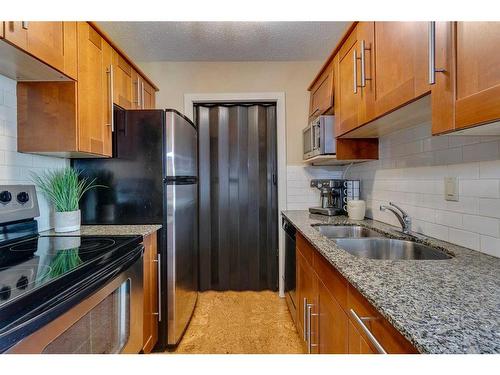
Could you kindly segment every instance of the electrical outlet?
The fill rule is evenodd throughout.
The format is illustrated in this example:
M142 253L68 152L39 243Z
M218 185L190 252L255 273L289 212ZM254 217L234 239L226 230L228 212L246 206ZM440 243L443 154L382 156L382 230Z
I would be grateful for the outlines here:
M456 177L446 177L444 178L445 192L445 200L450 201L458 201L459 199L459 193L458 178Z

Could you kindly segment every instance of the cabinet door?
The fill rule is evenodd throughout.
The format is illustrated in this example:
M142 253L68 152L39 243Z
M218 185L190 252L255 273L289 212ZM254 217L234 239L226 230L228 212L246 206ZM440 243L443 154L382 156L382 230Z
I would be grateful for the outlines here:
M311 266L300 252L299 248L297 248L296 255L296 291L298 307L297 308L297 327L299 335L303 338L305 346L307 350L308 330L307 324L308 318L308 305L311 305L313 310L311 314L316 313L317 307L317 300L315 291L316 287L315 284L316 278ZM311 321L311 340L316 343L316 330L314 324L317 320L313 319Z
M421 96L430 91L430 86L428 82L428 22L374 22L373 41L365 42L369 48L375 48L374 54L369 53L373 50L365 51L366 56L374 59L374 77L372 99L376 118L381 116Z
M64 22L29 22L27 26L28 27L27 40L27 48L28 52L50 65L61 71L64 71Z
M158 339L158 294L157 249L157 235L156 232L145 237L144 242L145 249L144 254L144 273L143 277L144 281L144 308L143 331L143 351L147 353L151 352Z
M114 82L114 103L125 109L132 109L132 68L122 56L117 52L113 50L113 60Z
M112 58L113 56L113 49L103 38L103 47L102 51L103 55L103 63L101 73L103 77L102 99L104 111L103 112L103 155L111 157L112 156L113 120L114 122L113 113L113 102L112 93L113 79L114 79L112 70L113 62Z
M144 109L154 109L155 107L155 91L151 85L144 80L143 79L142 96L142 105Z
M28 31L27 27L30 23L26 24L26 21L4 21L4 36L6 40L22 49L27 50Z
M344 311L322 282L318 280L318 298L319 312L318 321L319 343L319 353L324 354L348 354L348 318Z
M133 69L132 68L131 75L131 81L132 87L131 85L132 95L132 101L131 105L132 109L141 109L142 99L141 101L141 97L142 91L141 93L142 83L142 77Z
M500 43L500 22L457 22L456 27L456 128L463 128L474 125L500 120L500 52L497 47Z
M310 95L310 109L309 116L313 117L324 114L331 110L333 107L334 95L333 84L334 77L333 70L333 63L331 63L326 69L322 76L318 80L312 88Z
M371 348L352 322L349 319L348 324L348 354L376 354L375 350Z
M6 39L47 64L57 69L72 78L76 79L77 69L77 59L76 22L14 22L10 21L5 23Z
M335 125L336 127L336 135L339 136L358 126L358 107L360 100L357 78L355 74L359 68L356 56L358 56L358 43L356 29L355 28L341 48L338 55L338 76L335 81L338 83L338 94L336 94L336 102L338 102Z
M106 81L106 67L104 63L104 54L103 50L107 48L107 44L96 31L85 22L78 22L78 106L79 128L79 151L88 152L97 155L105 155L108 149L107 141L111 126L105 123L106 113L109 108L106 102L106 95L108 84Z

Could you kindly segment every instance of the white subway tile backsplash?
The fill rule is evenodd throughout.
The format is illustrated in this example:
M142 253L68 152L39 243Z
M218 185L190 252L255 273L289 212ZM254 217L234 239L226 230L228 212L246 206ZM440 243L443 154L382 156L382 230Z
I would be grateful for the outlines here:
M491 218L482 216L463 214L463 228L469 231L475 232L481 234L497 237L500 237L499 224L499 220L495 218Z
M500 218L500 200L498 199L493 199L481 198L479 201L479 214L482 216L486 216L491 217Z
M395 225L400 225L392 213L380 212L379 206L392 200L407 210L412 217L412 226L414 231L464 246L496 256L500 256L500 148L499 137L451 136L432 137L430 124L423 124L413 128L399 131L380 138L379 161L354 165L347 173L347 177L361 179L362 196L367 202L367 216ZM459 198L457 202L444 200L444 177L457 177L459 184Z
M471 145L463 146L463 161L466 162L479 161L487 159L499 159L499 141L494 141L492 142L488 142L476 143Z
M486 161L480 162L479 169L480 174L480 178L487 178L500 179L500 160L494 160L492 161Z
M40 172L47 169L60 168L70 165L67 159L19 153L17 151L17 115L16 82L12 80L0 75L0 184L32 184L31 172L34 171ZM40 211L40 217L37 218L39 226L39 230L51 229L51 207L41 192L37 193Z
M484 236L480 236L480 251L485 253L496 257L500 257L500 239L496 237Z
M300 210L319 205L320 197L320 193L318 189L310 187L310 179L329 179L342 178L342 171L337 167L313 167L307 166L287 165L287 209L292 210Z
M500 180L490 179L485 179L481 180L461 180L459 188L459 195L462 196L474 197L487 198L500 198Z
M449 228L449 240L456 244L476 250L479 250L480 247L479 242L479 234L472 232L453 228Z

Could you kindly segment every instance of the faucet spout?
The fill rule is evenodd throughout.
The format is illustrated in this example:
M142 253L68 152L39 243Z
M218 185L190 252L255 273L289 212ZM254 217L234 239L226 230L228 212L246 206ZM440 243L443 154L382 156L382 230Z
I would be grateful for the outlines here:
M395 215L399 222L401 226L402 230L402 232L406 234L410 234L411 232L411 219L407 213L402 209L391 202L389 202L390 206L385 205L381 205L380 207L380 211L385 211L387 210L391 212Z

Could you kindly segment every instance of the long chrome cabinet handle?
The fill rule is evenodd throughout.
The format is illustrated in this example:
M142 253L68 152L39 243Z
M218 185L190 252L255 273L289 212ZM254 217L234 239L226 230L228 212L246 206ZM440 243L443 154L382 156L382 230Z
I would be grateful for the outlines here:
M313 304L308 304L307 307L307 321L308 325L307 334L307 340L308 354L312 354L312 348L317 346L317 344L313 344L312 341L312 328L311 330L312 324L312 316L316 316L319 314L313 313L312 312Z
M113 65L110 65L106 71L106 72L109 76L108 85L109 98L110 124L107 125L112 127L111 128L112 132L114 132L114 118L113 105L114 87L113 89L114 84L114 80Z
M311 354L311 316L312 306L313 305L309 304L307 306L307 342L308 354Z
M360 58L361 62L361 82L360 86L362 87L366 87L366 81L370 81L372 79L366 77L366 51L370 51L372 47L368 48L366 47L366 43L364 39L361 42L361 54Z
M430 21L428 25L428 77L428 81L430 85L435 84L436 80L436 72L444 72L447 70L440 68L436 70L435 59L435 45L436 37L435 33L436 21Z
M307 339L307 327L306 329L307 323L307 306L308 306L307 302L307 298L303 298L303 340L306 341Z
M364 323L364 321L373 320L378 318L366 317L359 317L356 312L352 309L350 309L351 316L353 317L362 329L367 336L370 341L375 347L380 354L387 354L387 353L380 343L377 340L372 333Z
M140 109L140 86L139 77L136 82L137 90L136 89L137 96L136 100L134 101L136 104L138 109L139 107Z
M153 261L157 263L157 278L158 298L158 313L153 314L158 316L158 321L161 322L162 320L162 313L161 315L162 308L161 310L162 305L161 286L161 256L159 252L157 255L157 260Z
M22 28L26 30L28 30L29 24L29 22L27 21L22 21Z
M141 82L141 109L144 109L144 82Z
M354 49L353 54L353 90L354 94L357 94L357 87L358 89L357 80L357 53L356 49Z

